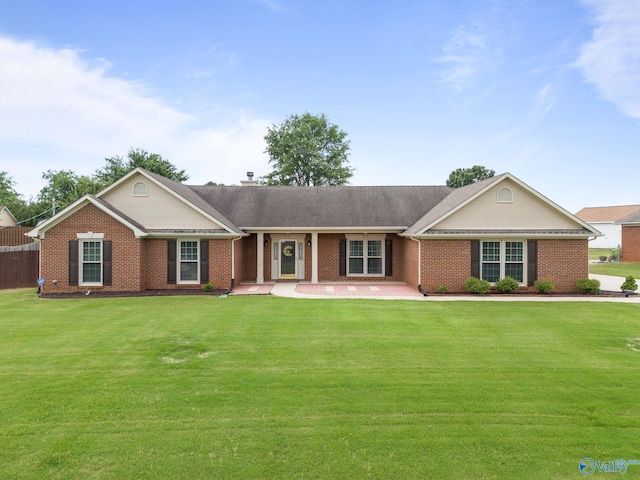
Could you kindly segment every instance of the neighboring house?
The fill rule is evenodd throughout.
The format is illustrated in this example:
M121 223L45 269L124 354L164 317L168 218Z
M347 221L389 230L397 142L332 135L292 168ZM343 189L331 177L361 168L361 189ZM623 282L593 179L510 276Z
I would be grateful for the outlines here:
M621 256L621 260L627 262L640 262L640 208L634 212L623 218L618 222L621 226L622 230L622 238L621 243L622 249Z
M18 226L18 223L16 219L10 211L7 206L0 206L0 227L11 227Z
M106 291L194 288L209 282L221 289L243 282L261 283L277 281L336 282L347 281L400 282L432 292L442 285L452 292L464 291L463 282L472 275L494 282L507 275L517 279L524 288L538 279L552 280L558 292L576 292L576 280L588 276L588 239L601 233L508 173L457 189L441 186L357 186L329 187L187 186L138 168L97 195L86 196L32 230L28 235L41 239L41 275L47 282L49 293L102 289Z
M616 249L621 245L622 239L622 230L621 225L617 222L632 213L640 210L640 205L626 205L622 206L586 207L575 214L578 218L592 226L601 232L603 236L594 239L589 242L589 248L605 248Z

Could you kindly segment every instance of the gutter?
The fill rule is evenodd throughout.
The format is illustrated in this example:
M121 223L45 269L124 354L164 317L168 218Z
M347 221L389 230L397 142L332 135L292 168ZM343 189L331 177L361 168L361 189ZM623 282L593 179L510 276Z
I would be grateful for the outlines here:
M418 284L417 288L420 294L421 293L424 297L428 296L428 293L422 289L421 284L421 243L419 239L414 238L414 236L410 236L409 238L414 241L418 242L418 278L417 282Z

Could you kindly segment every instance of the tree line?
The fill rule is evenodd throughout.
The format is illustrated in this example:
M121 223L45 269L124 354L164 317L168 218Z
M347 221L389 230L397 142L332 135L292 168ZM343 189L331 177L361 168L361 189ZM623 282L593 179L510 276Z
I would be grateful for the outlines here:
M355 169L349 166L349 141L345 132L328 120L324 114L316 115L306 113L302 115L291 115L281 124L270 127L264 139L267 145L265 151L268 155L272 171L257 181L262 185L293 186L333 186L348 185ZM87 194L95 194L117 181L136 168L140 167L179 182L185 182L189 176L159 154L150 153L143 149L131 149L125 157L118 156L106 158L104 167L97 169L92 176L78 175L70 170L48 170L41 175L47 182L35 198L25 199L15 189L15 183L8 173L0 171L0 206L7 206L22 226L33 226L70 205ZM470 168L458 168L449 175L445 185L456 188L494 176L495 171L476 165ZM207 185L219 185L210 181Z
M125 157L118 156L106 158L104 167L97 169L93 175L79 175L70 170L49 170L43 173L42 178L48 182L34 198L26 199L16 191L14 182L7 172L0 171L0 205L7 207L22 226L34 226L40 221L65 208L84 196L88 194L95 194L112 184L134 169L140 167L180 182L185 182L189 178L184 169L180 170L170 162L158 154L148 152L142 149L131 149Z

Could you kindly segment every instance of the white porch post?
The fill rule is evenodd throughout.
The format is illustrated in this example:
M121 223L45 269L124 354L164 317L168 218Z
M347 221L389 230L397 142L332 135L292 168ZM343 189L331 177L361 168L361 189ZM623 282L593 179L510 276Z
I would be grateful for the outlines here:
M258 232L257 235L257 276L256 280L257 284L264 284L264 232Z
M311 284L318 284L318 232L312 232L311 236L312 236L311 242L312 244L312 273Z

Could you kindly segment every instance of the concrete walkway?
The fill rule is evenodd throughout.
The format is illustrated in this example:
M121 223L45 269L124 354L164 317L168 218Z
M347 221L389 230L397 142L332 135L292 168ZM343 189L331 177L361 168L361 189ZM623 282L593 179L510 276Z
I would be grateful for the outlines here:
M235 288L231 295L263 295L270 294L283 297L296 298L328 299L363 298L387 300L451 301L502 301L555 302L562 301L581 302L585 301L598 302L615 302L640 304L640 294L628 297L616 296L607 297L603 296L575 295L571 296L539 295L530 296L522 295L459 295L453 294L424 296L415 289L403 284L386 283L382 284L370 283L323 283L319 284L297 283L277 283L260 285L244 284ZM620 292L620 285L624 282L624 277L619 277L600 275L590 275L591 278L600 280L602 292Z

